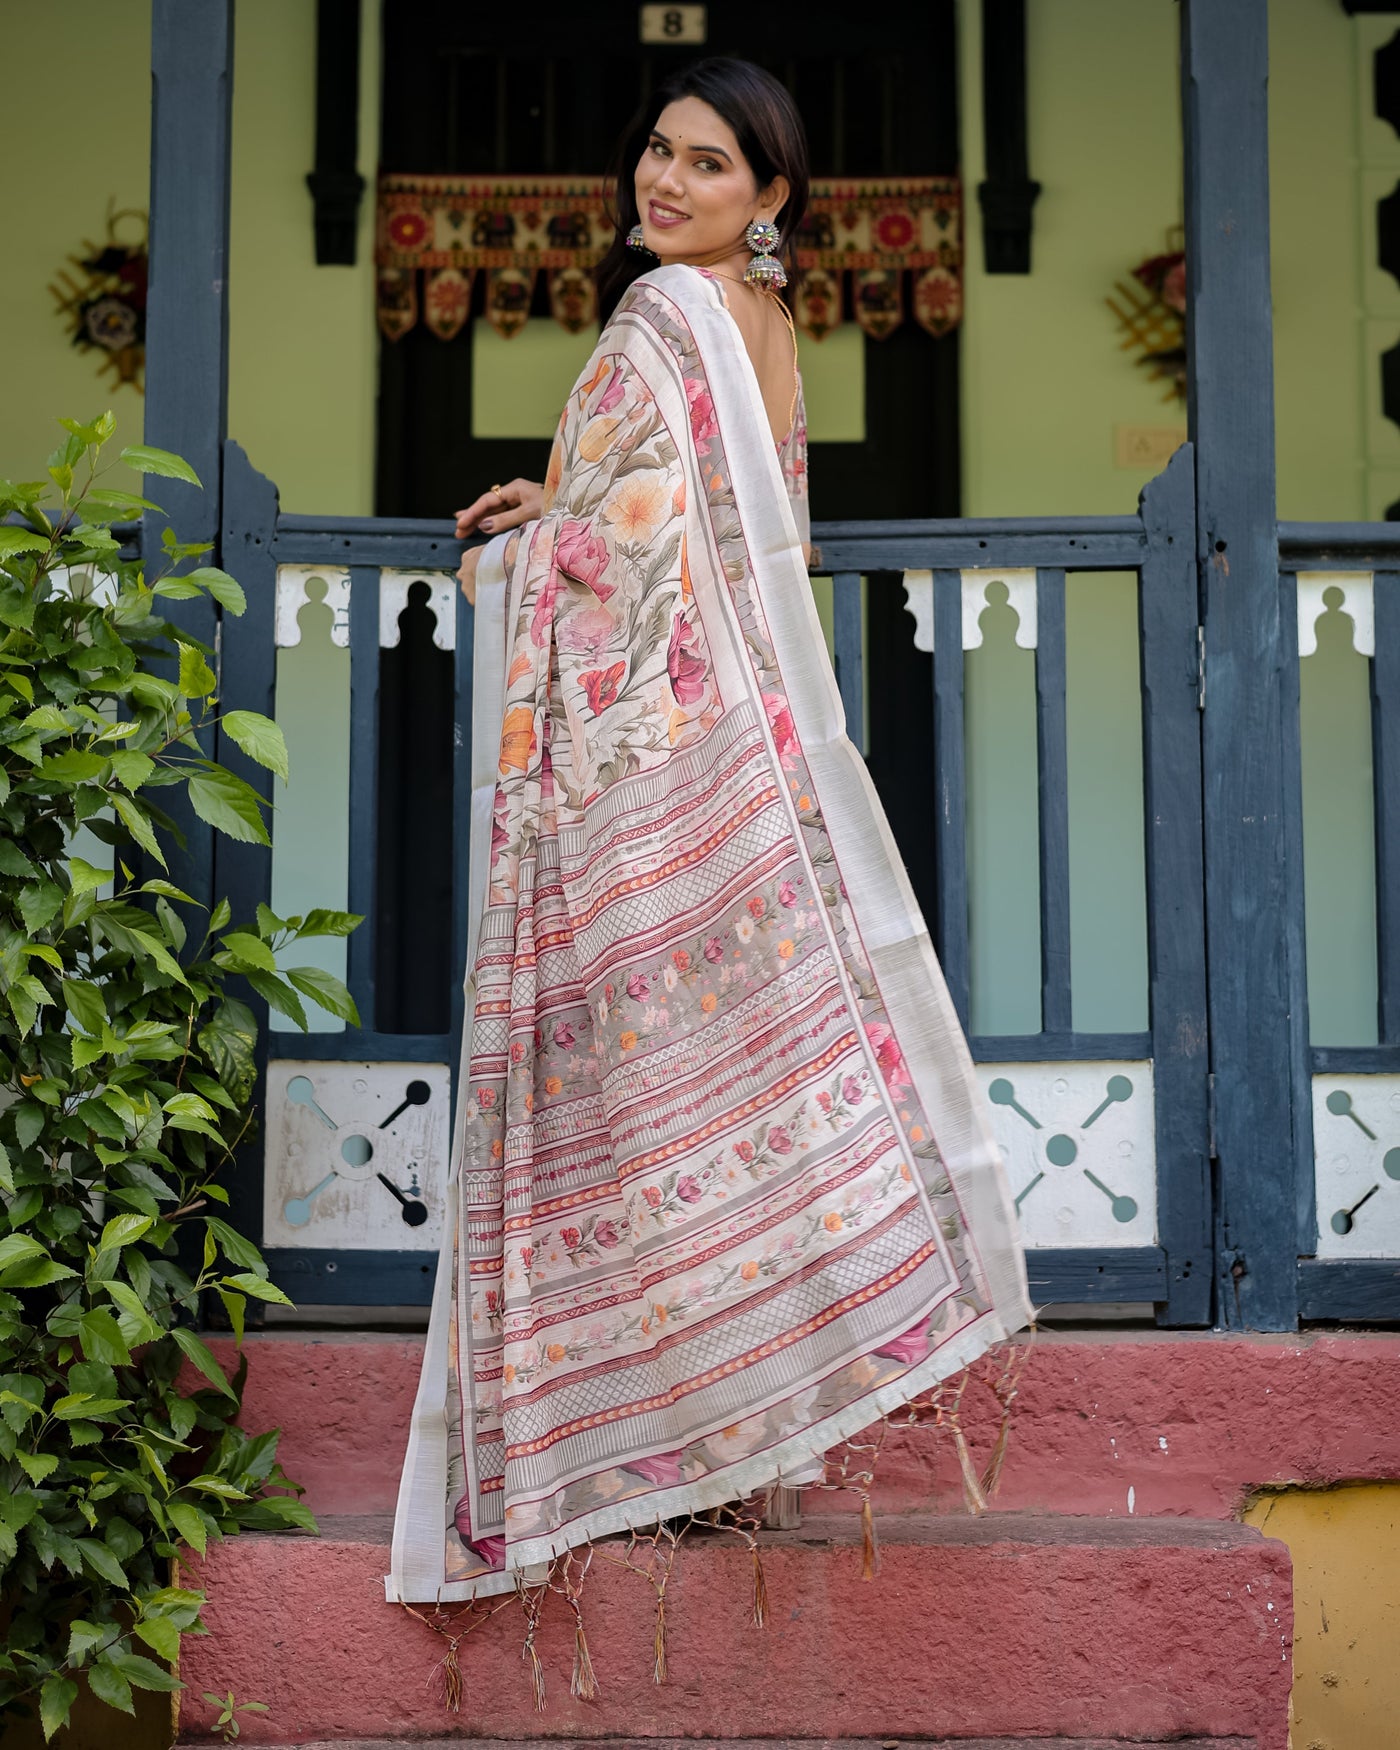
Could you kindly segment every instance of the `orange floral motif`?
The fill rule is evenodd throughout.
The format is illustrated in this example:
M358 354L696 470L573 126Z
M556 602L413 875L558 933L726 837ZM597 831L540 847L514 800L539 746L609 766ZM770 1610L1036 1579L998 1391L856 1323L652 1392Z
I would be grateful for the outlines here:
M912 1173L910 1168L907 1163L901 1162L900 1167L900 1177L907 1182L912 1182Z
M561 1092L563 1084L561 1078L554 1076L546 1078L545 1087L546 1093L552 1096L559 1094Z
M844 1225L842 1216L838 1213L833 1211L823 1217L823 1226L828 1232L835 1233L841 1231Z
M607 454L612 444L613 437L622 421L616 415L593 420L579 438L577 447L579 455L590 463L599 461Z
M546 1353L547 1359L554 1364L563 1360L567 1353L566 1348L562 1345L555 1342L547 1346Z
M758 1276L759 1268L757 1261L749 1260L741 1266L740 1275L743 1281L752 1281Z
M503 724L499 763L500 770L503 774L509 770L525 771L537 748L533 709L521 704L506 712Z
M505 1363L503 1370L503 1382L507 1385L512 1384L516 1377L516 1370L513 1364Z
M718 999L714 992L706 992L702 998L700 1006L704 1013L712 1013L716 1008Z
M634 541L649 536L662 517L665 507L664 486L655 482L647 482L634 474L606 507L604 515L616 528L619 538L625 541Z
M780 957L784 959L791 958L794 952L794 943L789 939L784 939L778 943L778 953Z
M619 1037L620 1048L624 1051L630 1051L634 1049L637 1043L638 1035L633 1029L623 1030Z

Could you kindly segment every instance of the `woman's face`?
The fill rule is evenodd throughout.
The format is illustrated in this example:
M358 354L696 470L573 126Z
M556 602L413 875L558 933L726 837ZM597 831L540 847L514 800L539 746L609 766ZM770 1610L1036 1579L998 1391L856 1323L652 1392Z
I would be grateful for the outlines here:
M664 260L707 265L747 252L743 234L752 219L774 219L789 195L787 180L778 176L768 188L761 191L730 127L709 105L693 95L669 104L659 117L635 171L635 193L646 247Z

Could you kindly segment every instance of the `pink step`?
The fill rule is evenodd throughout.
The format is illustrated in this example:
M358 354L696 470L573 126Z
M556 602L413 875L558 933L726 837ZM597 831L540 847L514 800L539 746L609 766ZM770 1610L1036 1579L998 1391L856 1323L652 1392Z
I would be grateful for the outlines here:
M1040 1336L1026 1368L998 1503L1005 1510L1121 1516L1231 1517L1251 1490L1263 1484L1394 1478L1400 1469L1400 1335L1361 1333L1304 1338L1109 1332ZM392 1513L421 1354L422 1338L355 1334L270 1334L249 1338L250 1365L244 1420L248 1429L283 1428L280 1456L290 1475L307 1487L309 1505L320 1514ZM876 1501L880 1511L961 1511L961 1495L951 1457L925 1430L891 1435L879 1467ZM974 1392L966 1420L974 1448L985 1453L994 1435L989 1399ZM827 1494L808 1504L825 1512L850 1504ZM232 1364L232 1343L215 1340L227 1366Z
M906 1750L1251 1750L1253 1740L1220 1737L1161 1740L1082 1738L1069 1739L1023 1738L920 1740ZM905 1750L907 1746L888 1740L781 1739L727 1740L723 1750ZM463 1750L502 1750L507 1743L510 1750L558 1750L558 1740L511 1741L461 1737L435 1741L446 1750L458 1745ZM697 1750L693 1740L633 1740L609 1740L610 1750ZM400 1750L422 1739L341 1740L333 1750ZM331 1750L331 1740L299 1745L295 1750ZM289 1746L269 1746L266 1750L293 1750Z
M858 1527L849 1516L807 1521L801 1532L764 1534L769 1626L752 1626L750 1559L733 1537L709 1535L684 1547L668 1595L670 1681L652 1683L653 1593L638 1577L596 1559L583 1598L600 1698L583 1703L568 1694L574 1638L562 1599L549 1598L539 1644L546 1673L548 1712L536 1713L522 1652L522 1619L514 1601L462 1643L463 1711L446 1712L437 1671L444 1642L405 1609L382 1602L389 1527L384 1519L328 1519L321 1536L242 1537L212 1551L204 1569L211 1636L186 1644L183 1730L194 1741L209 1724L204 1688L269 1703L269 1713L244 1716L244 1740L256 1744L472 1736L529 1744L544 1739L704 1739L863 1737L1039 1738L1114 1739L1234 1738L1261 1750L1285 1750L1290 1669L1290 1560L1285 1546L1231 1522L1077 1519L998 1513L983 1517L889 1516L882 1522L881 1575L862 1583Z

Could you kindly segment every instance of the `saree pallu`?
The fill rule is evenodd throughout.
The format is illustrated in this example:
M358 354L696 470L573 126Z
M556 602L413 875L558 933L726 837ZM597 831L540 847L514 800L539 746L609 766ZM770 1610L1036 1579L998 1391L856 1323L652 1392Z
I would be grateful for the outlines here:
M438 1603L508 1590L525 1571L591 1539L739 1500L775 1483L811 1480L824 1452L973 1360L1031 1317L1016 1218L960 1027L879 801L845 724L760 389L715 277L674 265L636 281L605 330L562 415L538 521L486 548L478 575L472 936L448 1223L395 1526L389 1599Z

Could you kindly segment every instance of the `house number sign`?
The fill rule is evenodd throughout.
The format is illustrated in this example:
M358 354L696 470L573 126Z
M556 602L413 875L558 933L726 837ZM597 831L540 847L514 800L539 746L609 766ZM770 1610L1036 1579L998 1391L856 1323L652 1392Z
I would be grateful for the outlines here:
M640 7L640 40L644 43L683 44L704 44L707 39L707 7L701 4L666 5L661 4L645 4Z

